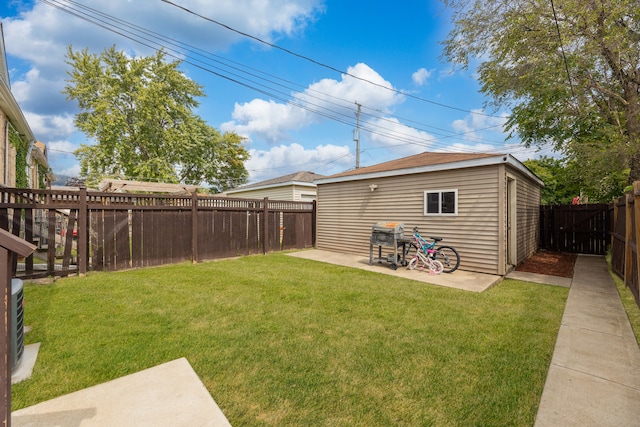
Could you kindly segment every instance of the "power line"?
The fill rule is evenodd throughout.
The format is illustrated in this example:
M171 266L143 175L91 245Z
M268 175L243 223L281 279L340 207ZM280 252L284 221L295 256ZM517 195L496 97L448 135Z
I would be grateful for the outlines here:
M467 113L472 114L490 117L500 117L494 115L461 108L441 103L424 98L377 83L316 60L312 58L292 51L264 40L260 38L234 28L228 25L211 18L204 16L185 7L168 0L161 0L161 1L207 21L213 23L238 34L289 54L335 72L340 73L386 90L421 101L429 103L438 106Z
M353 110L348 107L352 102L308 88L298 96L284 92L277 87L296 92L290 85L303 86L239 63L221 57L104 13L70 0L63 3L52 0L39 0L44 3L154 50L163 50L169 56L212 74L296 107L349 126L353 126ZM440 138L418 139L414 136L373 123L368 123L362 128L372 134L400 142L446 149L450 144L437 144L441 139L452 138L475 132L455 133L448 130L432 127L447 133ZM347 110L348 114L311 101L307 98L314 99L331 106ZM387 117L366 113L362 113L383 121L397 123ZM459 110L473 114L479 114L476 112L460 109ZM268 75L269 79L259 76ZM75 9L68 5L77 5ZM484 128L489 129L501 125ZM377 85L387 89L387 86ZM417 124L421 123L410 121ZM427 127L433 126L421 125Z
M48 4L82 19L148 47L157 50L163 49L167 55L200 69L278 100L344 124L353 126L353 120L351 116L314 103L307 100L303 103L299 102L300 97L294 97L290 99L291 95L275 89L262 83L247 78L212 65L204 61L200 58L209 59L226 66L219 61L221 57L138 26L70 0L63 4L54 0L39 0L44 3ZM335 106L346 107L324 98L329 98L338 100L348 105L351 101L343 100L317 91L309 90L324 96L322 98L312 95L308 91L303 94L305 98L310 97ZM254 73L249 73L234 66L232 69L271 84L291 90L295 90L288 86L260 77ZM73 4L86 12L82 12L69 8L68 4ZM187 53L195 53L199 58L193 58ZM432 144L439 139L435 138L427 141ZM368 131L375 134L376 130L370 127ZM143 37L131 30L143 32ZM91 16L86 13L87 11L100 17ZM177 56L171 52L187 57L187 59ZM389 133L380 135L393 138ZM394 131L395 135L403 135L400 132ZM455 136L455 133L450 133L447 137ZM253 69L255 71L265 75L262 71ZM161 43L157 39L169 44L168 45ZM390 120L381 116L381 120ZM404 134L407 139L412 137ZM374 127L381 127L376 125L370 125ZM212 55L215 59L208 58ZM272 76L277 79L283 81L282 79ZM111 21L115 21L117 25Z

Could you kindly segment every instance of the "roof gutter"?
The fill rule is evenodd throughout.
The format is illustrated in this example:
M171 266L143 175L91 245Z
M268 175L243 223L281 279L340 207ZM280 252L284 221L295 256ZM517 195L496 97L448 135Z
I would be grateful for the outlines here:
M280 187L292 185L297 186L302 186L312 188L316 188L315 181L313 183L297 181L289 181L285 182L251 187L241 187L231 190L224 191L227 194L231 194L240 192L244 192L257 190L261 190Z

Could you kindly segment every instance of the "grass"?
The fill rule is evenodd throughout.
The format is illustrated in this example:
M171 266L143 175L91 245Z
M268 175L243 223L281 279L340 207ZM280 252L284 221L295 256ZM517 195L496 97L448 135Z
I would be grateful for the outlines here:
M625 285L623 280L612 271L610 262L610 258L608 255L607 259L609 263L609 271L615 283L623 305L625 309L637 342L640 344L640 309L630 289Z
M198 264L184 264L114 273L93 273L86 277L60 279L53 285L27 285L25 293L26 324L32 327L26 342L42 342L33 378L12 387L13 410L185 356L233 425L270 426L389 426L533 425L568 293L567 289L508 280L480 294L439 287L379 274L275 254Z

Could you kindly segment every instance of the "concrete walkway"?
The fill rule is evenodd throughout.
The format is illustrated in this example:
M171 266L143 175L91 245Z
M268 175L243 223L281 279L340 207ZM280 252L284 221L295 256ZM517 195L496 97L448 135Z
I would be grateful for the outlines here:
M157 427L230 427L231 425L186 359L182 358L143 371L72 393L22 409L12 412L11 423L13 427L101 427L124 426Z
M577 260L567 302L534 427L578 426L583 427L592 426L605 427L640 426L640 351L615 285L603 257L580 255Z

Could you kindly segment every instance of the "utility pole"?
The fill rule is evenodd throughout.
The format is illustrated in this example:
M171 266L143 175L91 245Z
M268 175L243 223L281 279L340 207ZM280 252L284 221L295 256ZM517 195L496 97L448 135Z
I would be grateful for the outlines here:
M357 105L358 109L356 114L357 118L357 125L355 130L354 131L353 139L356 143L356 163L355 167L356 169L360 168L360 122L361 104L359 104L356 100L355 104Z

